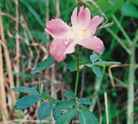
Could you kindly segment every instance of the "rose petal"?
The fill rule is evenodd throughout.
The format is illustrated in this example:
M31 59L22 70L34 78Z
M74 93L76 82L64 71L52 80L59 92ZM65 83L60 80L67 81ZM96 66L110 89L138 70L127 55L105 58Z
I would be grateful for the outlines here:
M65 54L70 54L74 52L75 50L75 46L77 45L73 42L70 42L70 45L69 43L65 51Z
M56 38L54 37L58 38L60 37L60 38L65 36L66 32L69 30L69 26L60 19L56 18L58 19L53 19L50 21L48 21L45 31L53 37Z
M89 9L88 8L84 8L83 6L81 7L80 8L78 15L78 22L80 25L87 26L90 22L91 15Z
M50 48L50 55L54 57L55 60L59 62L64 60L66 56L65 53L66 47L65 40L57 39L56 39L51 43Z
M78 23L77 19L78 21L77 12L77 6L73 11L71 17L71 21L72 25L76 25Z
M82 46L91 50L93 50L98 53L102 53L104 50L104 45L102 40L95 36L91 37L90 37L84 40L79 42L78 44Z
M50 55L53 56L56 61L60 62L64 60L66 56L66 54L70 54L74 52L75 50L75 46L76 44L70 40L67 41L66 39L56 39L51 43L50 48Z
M81 8L80 6L79 12L77 12L77 8L74 9L71 17L71 21L72 25L80 25L85 26L89 24L91 15L89 9L88 8L84 8L84 6L82 6Z
M88 27L89 28L92 30L93 34L96 32L97 28L103 21L103 17L98 16L94 16L91 20Z

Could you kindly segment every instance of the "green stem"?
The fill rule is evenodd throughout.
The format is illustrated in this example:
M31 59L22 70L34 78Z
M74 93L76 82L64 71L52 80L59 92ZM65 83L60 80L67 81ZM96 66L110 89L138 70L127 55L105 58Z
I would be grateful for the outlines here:
M131 44L131 40L122 26L116 17L116 16L113 15L112 17L115 22L116 23L118 27L121 31L126 39L127 42L130 46Z
M90 107L90 110L93 111L97 101L99 92L102 84L104 74L105 70L105 67L103 67L102 70L102 75L100 77L96 77L95 88L94 87L95 91L92 97L93 103Z
M135 63L135 46L133 43L133 47L132 45L131 50L132 54L130 56L130 65L129 69L128 82L129 80L128 89L128 96L127 111L127 124L134 124L134 89L135 75L135 65L134 67Z
M76 62L77 66L76 76L75 87L75 94L77 97L77 93L79 81L79 71L80 73L79 66L79 54L77 49L77 56L76 54L77 64Z
M115 38L117 42L125 49L128 54L130 54L131 50L130 52L129 48L127 48L127 47L121 39L110 29L106 29L114 38L114 40Z

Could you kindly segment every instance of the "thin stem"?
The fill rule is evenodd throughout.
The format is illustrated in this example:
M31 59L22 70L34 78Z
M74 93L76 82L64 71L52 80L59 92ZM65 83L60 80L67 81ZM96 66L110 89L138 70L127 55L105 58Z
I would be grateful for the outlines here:
M97 1L91 0L86 0L92 3L98 10L99 12L107 21L108 23L108 18L101 8L100 7L96 2Z
M93 111L96 104L98 98L98 94L100 90L102 83L105 69L105 67L103 67L102 71L102 75L100 77L96 77L95 88L94 86L95 91L92 97L93 101L93 103L90 107L90 111Z
M105 91L104 95L105 105L106 118L106 124L109 124L109 115L108 106L108 102L107 93Z
M136 69L134 65L135 63L135 46L133 43L133 47L132 45L131 50L132 54L130 56L130 64L129 69L128 82L129 80L128 89L128 96L127 111L127 124L134 124L134 89L135 75L135 69Z
M77 52L77 56L76 54L77 64L76 62L77 66L76 76L75 87L75 94L77 97L77 93L79 81L79 71L80 73L79 66L79 58L78 49Z
M130 46L131 43L131 40L122 26L116 17L116 16L113 15L112 17L115 22L116 23L118 27L121 31L126 39L126 40Z
M98 78L95 85L95 91L92 97L93 101L93 103L90 107L90 110L93 111L97 101L98 97L99 90L100 90L103 78L102 76L99 80Z
M16 58L15 56L16 64L15 68L16 76L16 84L18 88L19 84L19 79L20 65L20 47L19 34L19 15L20 17L19 12L19 0L15 0L16 10L16 21L17 19L16 24L16 28L15 26L16 32Z
M81 84L80 93L80 97L82 97L84 92L85 84L85 71L83 71L81 75Z
M106 29L114 38L114 40L115 38L117 42L125 49L128 54L130 54L130 51L120 38L110 29Z
M56 15L56 17L60 17L60 0L56 0L55 3Z

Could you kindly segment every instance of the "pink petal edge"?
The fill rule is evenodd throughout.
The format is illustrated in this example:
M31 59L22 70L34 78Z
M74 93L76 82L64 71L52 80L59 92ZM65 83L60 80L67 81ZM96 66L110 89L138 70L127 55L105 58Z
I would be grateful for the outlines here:
M73 43L75 42L64 40L66 39L56 39L51 43L50 48L50 55L53 56L56 61L59 62L63 61L65 59L67 54L70 54L74 52L75 50L75 45L77 45Z
M75 10L74 8L71 18L71 21L72 25L80 25L84 26L89 24L91 16L91 14L88 8L86 8L83 6L79 8L79 12L76 6Z
M75 48L76 44L72 41L71 41L65 51L65 54L73 54L71 53L75 52Z
M76 25L78 23L77 10L78 12L77 6L73 11L71 17L71 21L72 25Z
M91 31L92 29L92 31L94 35L96 31L98 26L103 22L104 18L99 16L94 16L91 20L88 27Z
M50 49L49 52L50 50L50 55L58 62L60 62L64 60L66 56L66 54L64 54L65 50L66 50L66 46L64 40L59 39L55 39L50 45Z
M78 43L80 45L88 49L95 51L97 53L102 53L104 50L104 46L103 41L99 38L95 36L93 36L91 37L86 39Z
M54 38L64 37L65 33L69 30L69 27L65 22L58 18L54 19L53 19L49 21L48 21L47 25L45 29L45 31L49 34Z
M81 7L80 8L80 9L78 13L78 22L79 24L85 26L83 25L87 26L90 22L91 16L91 14L88 8L84 8L84 6L83 6Z

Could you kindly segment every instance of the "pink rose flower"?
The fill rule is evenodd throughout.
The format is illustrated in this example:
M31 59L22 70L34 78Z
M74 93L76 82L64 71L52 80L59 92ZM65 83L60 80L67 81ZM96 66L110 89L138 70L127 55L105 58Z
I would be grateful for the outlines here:
M50 55L54 57L56 61L61 62L59 61L63 61L66 57L67 54L70 54L74 52L75 50L75 46L78 45L82 46L86 48L94 51L98 53L99 53L103 52L104 48L104 47L103 43L101 39L95 36L96 31L98 26L102 23L103 19L103 18L99 16L95 16L91 18L91 14L88 8L80 7L79 12L77 8L75 8L72 14L71 19L71 26L67 25L64 21L58 18L48 21L45 31L50 35L52 36L54 40L53 41L50 45Z

